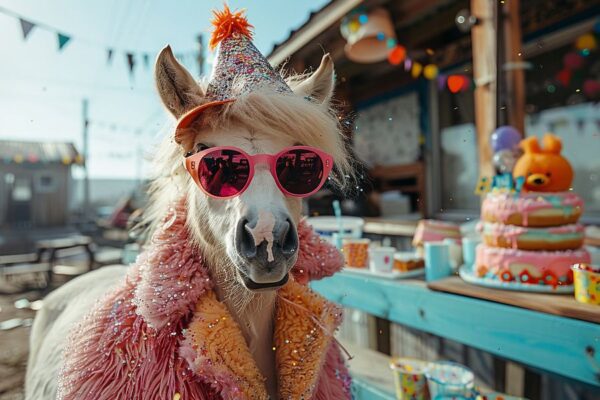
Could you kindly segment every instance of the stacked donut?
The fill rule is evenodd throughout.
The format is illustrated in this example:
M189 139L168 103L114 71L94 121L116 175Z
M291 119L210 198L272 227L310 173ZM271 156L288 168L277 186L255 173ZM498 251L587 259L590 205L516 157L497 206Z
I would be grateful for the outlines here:
M483 202L481 214L482 220L478 227L485 243L478 245L475 264L475 272L477 276L500 280L506 282L518 282L524 284L557 286L562 285L571 285L573 281L570 267L575 263L590 263L590 255L582 246L584 238L584 227L577 223L583 211L583 200L573 192L559 192L555 193L531 192L518 194L499 192L489 192Z

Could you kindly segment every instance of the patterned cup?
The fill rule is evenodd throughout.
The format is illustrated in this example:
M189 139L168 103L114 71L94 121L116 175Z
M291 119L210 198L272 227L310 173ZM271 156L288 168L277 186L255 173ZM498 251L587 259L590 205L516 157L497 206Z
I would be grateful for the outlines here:
M351 267L358 268L368 268L368 252L370 243L370 239L364 239L344 238L342 244L342 250L344 257L346 265Z
M445 361L431 363L426 372L429 390L432 400L442 399L452 397L459 399L472 397L474 386L474 375L472 371L466 367L457 363Z
M396 398L399 400L429 400L427 381L425 374L428 364L427 362L415 359L407 358L393 358L390 363L390 367L393 371L396 390Z
M600 268L587 264L576 264L572 266L575 294L575 298L578 302L587 304L600 305Z

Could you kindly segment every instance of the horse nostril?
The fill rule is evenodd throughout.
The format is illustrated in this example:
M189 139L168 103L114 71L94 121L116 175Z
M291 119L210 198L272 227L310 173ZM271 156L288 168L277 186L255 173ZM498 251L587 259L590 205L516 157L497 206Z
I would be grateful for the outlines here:
M247 225L249 221L246 219L242 219L238 224L236 231L236 246L238 251L242 256L247 258L251 258L255 257L257 252L257 248L255 244L254 238L249 229Z
M296 252L298 248L298 237L297 232L293 223L287 218L285 228L283 228L279 239L281 244L282 253L287 257L293 256Z

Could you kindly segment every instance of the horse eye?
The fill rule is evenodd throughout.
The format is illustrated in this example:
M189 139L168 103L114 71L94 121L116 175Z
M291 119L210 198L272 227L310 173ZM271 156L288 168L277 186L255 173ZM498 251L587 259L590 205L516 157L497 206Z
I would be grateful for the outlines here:
M546 175L547 177L551 177L551 173L549 172L547 172Z

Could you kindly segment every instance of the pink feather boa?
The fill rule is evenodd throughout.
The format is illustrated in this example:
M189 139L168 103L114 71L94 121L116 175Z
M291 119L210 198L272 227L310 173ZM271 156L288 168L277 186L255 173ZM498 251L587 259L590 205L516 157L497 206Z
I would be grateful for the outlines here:
M99 301L91 312L75 327L69 336L59 381L57 398L61 400L147 400L151 399L170 400L174 399L197 400L231 398L223 395L229 391L215 389L235 386L226 375L206 377L195 374L187 360L190 355L180 354L187 327L194 314L194 308L200 297L212 290L213 284L202 257L191 244L185 224L185 206L181 204L172 208L163 221L163 227L154 234L150 245L131 268L124 282ZM343 260L340 254L320 239L304 221L298 227L300 242L298 261L292 271L294 278L301 283L331 275L342 267ZM327 351L313 399L342 399L350 397L349 376L337 344L332 342Z

